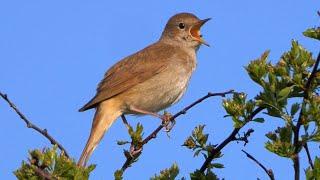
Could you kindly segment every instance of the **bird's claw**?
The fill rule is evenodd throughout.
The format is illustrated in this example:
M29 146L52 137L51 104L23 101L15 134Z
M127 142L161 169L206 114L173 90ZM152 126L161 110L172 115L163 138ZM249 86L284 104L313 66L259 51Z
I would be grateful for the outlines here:
M175 124L175 120L170 118L172 117L172 115L168 113L166 113L161 117L162 121L162 126L165 127L166 130L165 131L168 137L171 138L169 134L169 133Z
M138 149L136 149L136 146L132 144L131 143L129 154L131 157L135 157L134 156L142 151L142 147L141 147Z
M166 130L164 131L169 132L170 132L174 125L175 125L176 121L174 119L170 121L171 122L167 124L169 125L165 126Z

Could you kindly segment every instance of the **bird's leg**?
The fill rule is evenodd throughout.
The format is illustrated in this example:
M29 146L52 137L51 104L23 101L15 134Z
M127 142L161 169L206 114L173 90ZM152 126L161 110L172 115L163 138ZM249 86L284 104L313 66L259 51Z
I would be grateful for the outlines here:
M162 125L166 128L166 132L168 136L169 137L170 137L168 133L169 133L172 128L175 124L175 119L171 120L171 117L172 115L166 111L165 110L164 115L161 115L157 113L153 112L140 109L133 106L131 106L128 108L132 111L134 111L140 113L149 115L160 118L161 120L162 118ZM171 121L171 125L170 123Z
M131 143L129 154L131 157L132 157L142 151L142 148L136 149L136 146L135 145ZM130 128L130 126L127 121L125 116L122 114L121 117L123 121L123 122L125 125L128 131Z
M137 108L133 106L130 106L129 108L131 111L138 112L138 113L150 115L156 117L163 119L164 118L163 115L158 114L154 112L144 110Z
M167 132L168 137L170 137L168 133L169 133L175 124L176 123L174 119L171 119L172 115L165 110L164 113L164 117L165 115L167 119L163 121L163 125L166 129L166 134Z
M130 128L130 127L124 115L122 113L121 117L123 121L123 122L125 125L128 131Z

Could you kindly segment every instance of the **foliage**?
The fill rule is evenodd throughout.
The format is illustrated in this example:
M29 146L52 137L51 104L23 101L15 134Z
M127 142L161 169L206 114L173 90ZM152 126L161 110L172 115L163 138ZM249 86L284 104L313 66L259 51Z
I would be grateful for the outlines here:
M155 175L155 177L149 179L152 180L174 180L179 173L179 169L177 163L174 163L169 169L165 169L160 172L160 175ZM181 179L184 180L184 178Z
M305 172L306 176L306 179L309 180L320 179L320 159L317 157L315 157L314 164L314 168L309 167Z
M260 59L251 62L246 68L252 80L259 84L263 89L256 98L257 106L265 107L267 110L267 115L284 120L285 125L272 132L270 132L266 135L270 141L266 142L266 149L280 156L288 158L296 159L297 155L305 144L305 143L319 140L320 106L320 98L317 92L319 88L319 75L317 75L311 79L312 69L315 64L315 59L312 58L312 53L309 52L296 41L292 40L292 48L287 52L282 55L278 63L274 65L266 62L269 51L267 51L262 55ZM301 124L304 128L303 134L299 135L299 129ZM292 98L295 102L288 106L288 100ZM307 31L309 36L315 37L314 32ZM314 122L313 126L309 125ZM293 138L298 136L298 138Z
M207 145L207 142L209 134L203 134L203 132L205 125L198 125L200 126L196 127L194 131L192 131L192 135L184 142L183 146L187 147L187 148L192 150L195 151L194 156L194 157L198 156L201 151L202 156L203 154L204 159L207 159L210 154L215 147L215 146L209 143ZM224 168L224 165L220 163L210 163L209 167L208 165L208 170L206 175L205 175L199 171L198 170L193 173L190 174L190 178L193 179L197 179L197 178L201 179L204 177L216 177L216 175L210 170L213 168ZM220 152L215 157L215 159L220 158L223 156Z
M57 151L57 146L55 146L51 149L45 148L41 151L37 149L29 151L30 158L28 158L28 162L22 161L22 167L15 171L14 173L18 179L42 180L46 179L38 173L40 172L44 173L53 179L70 180L68 179L80 180L84 180L89 178L89 173L95 169L95 165L90 165L86 168L78 167L74 160L75 159L70 159L65 156L62 151L58 156Z
M126 163L126 167L128 167L132 165L134 163L138 161L138 157L141 155L142 151L142 148L138 146L141 142L143 138L143 127L139 122L136 127L136 130L133 129L131 125L128 124L128 133L130 136L131 140L131 144L130 151L124 149L123 151L124 155L127 160ZM116 180L121 180L125 169L123 168L116 171L115 170L114 176ZM129 141L117 141L117 144L120 145L125 145L129 143Z
M248 100L250 101L246 102L247 95L242 93L240 94L234 94L232 99L229 98L225 100L223 100L222 104L228 114L228 115L225 116L228 117L230 116L234 122L234 127L236 128L240 128L244 126L247 123L252 120L252 117L251 117L255 106L255 102L252 100ZM263 119L259 118L252 121L260 122L263 122Z

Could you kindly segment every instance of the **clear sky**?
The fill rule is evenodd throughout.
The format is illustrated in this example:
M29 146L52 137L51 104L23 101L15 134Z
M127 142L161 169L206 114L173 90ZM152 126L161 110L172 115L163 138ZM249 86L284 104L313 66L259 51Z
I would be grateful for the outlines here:
M275 63L283 52L289 50L292 38L298 40L302 45L315 53L319 52L319 44L315 41L304 37L301 32L310 27L319 26L319 18L315 12L320 9L320 3L316 1L265 0L259 1L250 0L244 1L215 1L211 0L195 1L162 0L120 1L56 1L0 1L0 91L8 94L10 98L32 122L42 128L47 128L49 133L64 146L72 157L78 159L88 138L94 110L79 113L78 109L94 96L96 87L106 70L116 62L158 40L167 21L172 15L182 12L191 12L201 19L212 18L202 29L203 37L212 47L201 47L198 53L198 65L185 96L174 106L167 110L174 114L208 92L220 92L232 89L248 93L248 98L253 98L260 90L258 86L250 80L243 66L247 65L249 61L257 58L267 49L271 50L269 61ZM145 146L140 160L125 172L124 179L147 179L177 161L181 171L179 177L188 177L189 173L200 167L204 161L202 157L193 158L193 152L181 146L190 134L194 127L200 124L206 124L205 132L210 133L209 140L214 144L218 144L229 135L233 128L233 120L222 117L226 114L221 105L221 98L212 98L195 107L186 114L176 119L177 123L171 133L171 140L163 132ZM233 142L223 150L224 156L218 162L223 163L226 168L214 171L220 176L229 179L269 179L263 170L245 156L240 150L243 149L250 153L268 167L272 168L277 179L293 179L293 167L290 159L282 159L264 149L264 142L268 139L263 135L284 123L279 119L268 119L264 124L252 124L242 129L255 128L249 143L244 148L243 143ZM21 161L27 159L29 149L51 147L49 141L37 132L27 128L25 124L4 101L0 99L0 112L1 126L0 131L1 145L0 178L10 180L16 177L11 173L21 165ZM89 179L112 179L114 170L121 168L125 160L122 153L123 148L128 149L128 146L117 146L115 140L130 140L122 120L118 120L111 128L93 154L89 162L99 164ZM152 117L136 117L128 116L129 123L133 125L140 121L144 126L146 135L159 126L160 120ZM311 146L310 150L313 155L319 155L317 146ZM307 161L304 154L301 158L303 168L307 168Z

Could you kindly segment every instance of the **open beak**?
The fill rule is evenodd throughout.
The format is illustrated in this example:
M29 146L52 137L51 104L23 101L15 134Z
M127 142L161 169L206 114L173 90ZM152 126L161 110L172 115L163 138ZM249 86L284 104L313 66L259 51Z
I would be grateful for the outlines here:
M208 19L201 20L196 23L190 27L189 31L190 35L198 41L207 46L209 46L209 44L205 42L202 38L202 36L200 32L200 28L208 21L212 18L206 18Z

